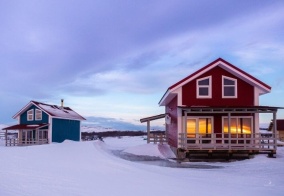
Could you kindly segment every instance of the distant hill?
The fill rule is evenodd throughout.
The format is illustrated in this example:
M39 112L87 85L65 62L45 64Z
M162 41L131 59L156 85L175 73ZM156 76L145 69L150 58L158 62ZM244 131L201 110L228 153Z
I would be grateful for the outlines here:
M85 132L89 133L94 132L98 132L96 133L101 132L116 131L115 129L111 128L107 128L100 126L87 126L83 125L82 127L81 125L81 132Z

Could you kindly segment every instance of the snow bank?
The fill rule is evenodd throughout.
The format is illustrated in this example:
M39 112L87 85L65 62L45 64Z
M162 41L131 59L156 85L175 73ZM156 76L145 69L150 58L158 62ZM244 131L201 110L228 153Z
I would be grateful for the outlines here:
M170 148L169 145L153 144L142 144L144 145L140 145L128 148L123 151L123 153L126 153L141 156L149 156L158 157L163 159L172 158L176 158L175 155Z
M143 145L147 142L140 137L123 137L122 139L114 138L106 139L105 142L98 141L76 142L66 142L54 144L36 146L20 147L0 147L0 196L15 196L19 195L26 196L59 196L63 195L74 196L103 195L110 196L115 195L130 196L161 195L165 196L180 195L256 195L260 196L265 195L283 195L284 189L284 147L279 147L277 151L277 158L267 158L267 155L261 154L252 159L227 163L210 163L210 165L221 166L221 168L209 169L176 168L162 167L138 163L125 160L113 155L109 150L124 149L136 153L145 154L146 151L155 152L157 156L166 156L162 153L168 152L168 148L162 149L152 145ZM200 163L204 165L208 163Z

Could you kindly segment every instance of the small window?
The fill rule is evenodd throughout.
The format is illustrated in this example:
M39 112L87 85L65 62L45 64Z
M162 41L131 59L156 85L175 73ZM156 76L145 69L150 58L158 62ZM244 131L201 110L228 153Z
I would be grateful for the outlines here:
M197 98L211 98L211 76L203 78L197 80Z
M42 120L42 111L38 109L36 109L35 112L35 120Z
M237 98L237 80L235 79L224 76L222 78L222 97L225 98Z
M34 112L32 108L31 110L27 111L27 120L29 121L33 121L34 119Z

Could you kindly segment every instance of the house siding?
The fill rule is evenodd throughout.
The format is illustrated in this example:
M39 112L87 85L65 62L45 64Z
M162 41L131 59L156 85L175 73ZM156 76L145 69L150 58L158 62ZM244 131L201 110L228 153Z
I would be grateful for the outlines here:
M170 115L171 119L171 124L166 124L166 129L168 133L168 141L169 145L173 147L177 147L178 142L177 140L178 136L177 123L177 95L175 98L171 100L171 101L166 107L166 113Z
M35 109L40 109L33 105L30 107L20 115L20 124L34 124L49 123L48 119L48 115L44 112L42 110L42 120L35 120ZM34 111L33 110L34 114L34 120L32 121L28 121L27 118L27 112L32 109L33 109Z
M71 120L59 119L54 118L52 121L52 142L62 142L67 139L67 140L80 141L80 121L75 120Z
M189 106L197 105L202 106L254 106L254 87L246 82L244 81L218 66L217 66L195 79L186 84L182 88L182 104ZM196 80L202 78L206 77L208 76L212 76L212 98L197 98ZM237 98L222 98L222 76L226 76L237 80Z

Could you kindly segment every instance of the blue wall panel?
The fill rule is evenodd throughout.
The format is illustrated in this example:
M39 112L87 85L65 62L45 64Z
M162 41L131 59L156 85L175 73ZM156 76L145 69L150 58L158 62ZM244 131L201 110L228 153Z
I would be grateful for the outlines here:
M76 141L80 141L80 121L75 120L71 120L59 119L54 118L52 121L52 142L62 142L67 139L70 140Z

